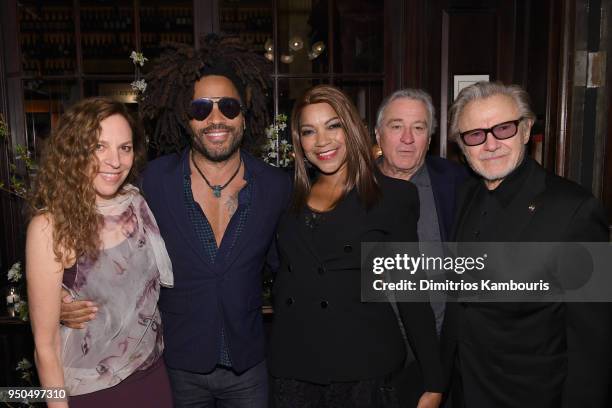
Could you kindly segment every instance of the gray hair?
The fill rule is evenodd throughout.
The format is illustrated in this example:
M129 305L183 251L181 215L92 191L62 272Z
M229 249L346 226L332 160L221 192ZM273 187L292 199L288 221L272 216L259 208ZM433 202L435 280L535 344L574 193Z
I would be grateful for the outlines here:
M459 125L458 127L459 118L467 104L473 101L488 98L497 95L505 95L511 98L515 103L521 117L535 121L536 117L532 111L530 106L529 95L523 88L518 85L505 85L500 82L489 82L481 81L462 89L449 111L450 122L449 131L450 138L457 140L459 133Z
M382 101L377 113L376 128L381 130L384 113L388 105L395 100L405 98L422 102L425 106L428 117L427 123L429 137L433 134L436 128L437 124L435 116L435 109L430 95L426 92L424 90L411 88L405 88L394 92Z

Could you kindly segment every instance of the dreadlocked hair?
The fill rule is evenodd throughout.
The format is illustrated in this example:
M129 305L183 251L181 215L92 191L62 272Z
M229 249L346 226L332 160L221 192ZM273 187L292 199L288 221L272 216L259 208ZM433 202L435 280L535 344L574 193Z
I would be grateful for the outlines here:
M142 116L147 123L150 144L161 154L180 151L191 143L192 137L189 121L188 109L194 94L194 84L202 77L208 75L221 75L231 80L240 94L245 110L246 129L243 139L243 147L255 155L259 154L263 146L266 125L270 119L267 98L270 87L270 63L262 56L250 51L241 45L237 37L221 36L210 34L203 38L202 47L197 50L185 44L169 43L167 48L156 62L155 67L145 77L147 88L140 98L139 105Z

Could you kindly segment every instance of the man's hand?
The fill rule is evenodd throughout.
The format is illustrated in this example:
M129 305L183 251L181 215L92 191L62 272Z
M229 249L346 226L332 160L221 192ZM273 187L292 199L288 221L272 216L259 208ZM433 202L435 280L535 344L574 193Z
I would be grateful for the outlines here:
M438 408L442 400L442 393L424 392L420 399L418 403L417 408Z
M61 296L62 296L61 303L60 322L67 327L74 329L81 329L86 327L86 323L92 320L96 317L96 313L98 309L95 303L90 301L75 301L65 289L62 289Z

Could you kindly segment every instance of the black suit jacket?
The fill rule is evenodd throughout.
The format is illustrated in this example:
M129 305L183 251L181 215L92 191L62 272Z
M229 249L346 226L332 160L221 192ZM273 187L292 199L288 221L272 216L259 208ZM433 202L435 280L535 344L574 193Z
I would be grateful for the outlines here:
M425 161L425 165L428 171L434 197L440 233L441 241L447 241L450 239L454 218L456 211L456 198L458 190L469 174L465 167L450 160L434 156L428 155Z
M229 256L225 259L217 258L214 264L205 256L187 212L183 188L184 174L189 165L189 150L185 149L181 154L173 154L161 157L149 163L144 175L143 187L148 203L154 214L172 262L175 284L173 288L162 288L159 300L164 332L164 359L169 367L193 372L206 373L214 369L219 360L220 334L223 327L233 366L236 371L241 372L261 362L265 358L264 345L265 341L261 310L262 303L261 272L274 236L278 220L289 199L290 181L285 173L264 163L245 152L241 153L252 187L249 216Z
M290 378L322 384L382 377L400 368L405 358L405 347L396 317L389 303L363 303L360 298L360 242L392 242L417 240L416 226L419 212L418 195L414 185L378 174L382 197L373 208L366 210L353 189L313 230L304 223L304 213L298 216L289 212L282 217L279 225L278 242L281 264L273 289L275 317L271 337L269 364L272 376ZM422 367L426 390L438 391L442 389L441 363L432 310L427 303L403 303L398 305L401 317L407 330L408 338Z
M612 321L609 304L553 303L459 304L448 304L442 336L446 364L459 370L464 404L453 396L454 406L474 408L505 407L542 407L601 408L609 406L610 366L610 349ZM498 241L509 242L589 242L609 240L604 211L598 201L576 184L547 172L530 158L525 158L529 174L521 190L509 204L509 216L499 220L497 231L505 231ZM460 205L456 222L455 237L465 236L464 223L470 210L474 205L482 180L469 180L460 193Z

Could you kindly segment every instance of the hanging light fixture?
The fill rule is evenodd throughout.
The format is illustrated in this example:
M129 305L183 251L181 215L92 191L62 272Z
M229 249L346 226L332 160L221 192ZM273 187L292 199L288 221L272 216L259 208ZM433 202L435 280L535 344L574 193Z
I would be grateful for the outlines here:
M318 57L325 49L325 44L321 41L317 41L319 42L314 43L311 48L312 48L312 52L316 54Z
M282 54L280 58L281 62L288 64L292 63L294 59L293 55L283 54Z
M298 51L302 49L304 45L304 43L300 36L293 36L289 41L289 48L293 50L294 51Z
M291 64L294 60L294 53L303 49L305 44L303 39L299 35L295 35L290 38L288 43L290 51L288 54L280 54L280 62L287 64ZM307 53L308 59L312 61L320 56L326 47L324 41L319 41L311 45L310 49ZM264 57L270 61L274 61L274 43L272 39L268 38L263 45L265 50Z
M268 53L272 53L274 50L273 44L273 40L269 38L265 41L264 48Z

